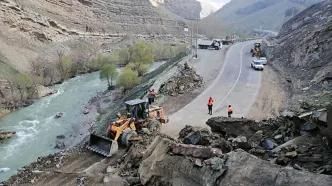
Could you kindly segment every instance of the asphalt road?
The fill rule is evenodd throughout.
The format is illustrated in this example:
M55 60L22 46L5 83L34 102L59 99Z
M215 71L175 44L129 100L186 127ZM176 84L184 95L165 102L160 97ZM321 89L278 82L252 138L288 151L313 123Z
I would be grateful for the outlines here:
M197 71L202 73L206 71L208 72L212 70L208 63L218 63L218 61L224 61L223 65L219 69L219 73L205 90L197 98L175 113L169 116L170 122L162 127L162 132L174 137L177 137L180 130L186 125L208 127L205 123L209 118L219 116L227 116L227 111L228 105L232 105L233 109L233 117L245 117L249 112L251 107L256 100L261 85L262 77L262 71L256 71L249 66L252 58L249 52L251 47L254 45L255 41L247 41L249 42L238 43L230 47L226 55L225 59L220 58L220 53L216 52L212 53L206 50L199 50L198 56L201 56ZM213 116L208 115L207 101L211 95L214 99ZM207 65L201 65L205 63Z

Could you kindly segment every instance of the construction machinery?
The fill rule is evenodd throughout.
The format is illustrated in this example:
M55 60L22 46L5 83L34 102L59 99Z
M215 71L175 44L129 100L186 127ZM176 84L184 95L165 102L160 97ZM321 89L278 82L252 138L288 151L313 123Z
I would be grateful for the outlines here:
M142 130L144 127L153 132L155 131L159 132L161 128L162 124L169 123L169 118L165 117L163 108L159 106L149 105L147 101L138 99L125 102L127 115L118 114L116 118L111 121L107 131L107 136L102 136L95 134L91 134L89 144L87 148L97 153L107 157L111 157L117 151L119 147L119 143L124 146L128 146L132 141L140 140L141 139L136 132Z
M234 44L235 40L235 36L233 35L229 35L225 37L226 38L222 40L222 44L225 45L227 45Z
M199 48L202 49L207 49L212 48L216 50L220 50L222 45L222 43L220 39L215 39L211 40L204 40L200 41L200 43L198 45Z
M254 46L253 50L252 48L250 52L252 55L252 57L256 57L254 56L258 57L262 57L261 48L260 49L261 45L260 43L255 43Z

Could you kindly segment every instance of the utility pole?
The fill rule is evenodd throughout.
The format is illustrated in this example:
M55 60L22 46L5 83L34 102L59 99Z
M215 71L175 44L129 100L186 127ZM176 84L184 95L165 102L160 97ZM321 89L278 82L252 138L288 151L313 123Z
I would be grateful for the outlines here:
M195 56L197 60L198 56L198 29L199 19L197 19L196 30L197 31L196 34L196 56Z
M190 46L191 50L191 54L193 55L193 20L191 20L191 48Z

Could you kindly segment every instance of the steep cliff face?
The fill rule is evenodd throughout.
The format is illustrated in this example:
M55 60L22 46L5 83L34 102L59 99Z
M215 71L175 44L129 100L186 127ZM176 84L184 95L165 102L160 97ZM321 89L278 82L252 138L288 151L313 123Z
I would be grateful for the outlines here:
M158 9L151 5L150 0L94 0L90 1L80 0L64 0L60 1L52 0L28 0L22 1L0 0L0 50L2 55L15 67L21 70L26 70L26 64L40 53L41 49L47 47L51 44L60 42L77 37L110 35L113 36L120 36L125 34L150 35L164 35L169 34L174 35L178 35L183 33L184 22L170 19L164 16L159 16Z
M272 65L278 69L285 76L292 86L295 94L306 95L314 95L322 91L328 91L324 93L332 93L332 27L332 1L328 0L314 5L297 15L283 25L279 34L277 37L266 40L263 44L264 49ZM316 101L317 102L321 101L318 97Z
M158 5L160 6L164 6L166 9L177 15L186 19L198 19L200 18L200 14L202 10L202 8L201 3L195 0L151 0L154 2Z

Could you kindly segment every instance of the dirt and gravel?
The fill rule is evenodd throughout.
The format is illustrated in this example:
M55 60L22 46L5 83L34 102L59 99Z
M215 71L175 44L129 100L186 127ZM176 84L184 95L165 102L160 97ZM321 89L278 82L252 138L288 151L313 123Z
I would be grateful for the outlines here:
M287 102L288 92L285 83L281 80L278 75L269 64L265 66L263 73L262 85L256 100L254 104L249 112L247 117L250 118L259 120L268 118L278 116L285 110Z

